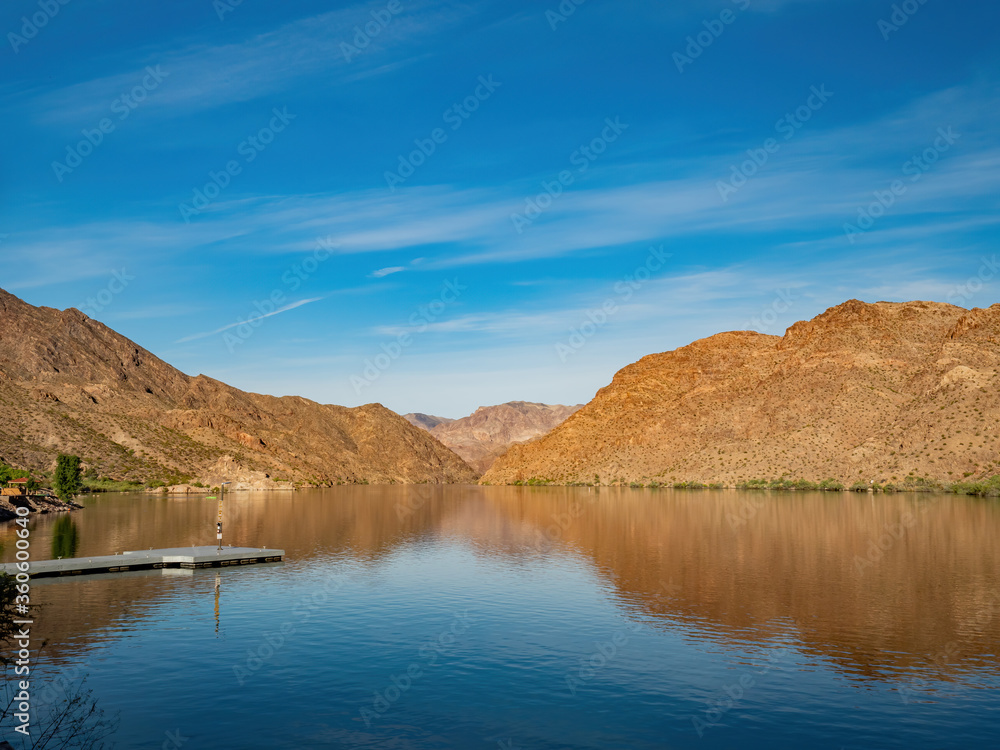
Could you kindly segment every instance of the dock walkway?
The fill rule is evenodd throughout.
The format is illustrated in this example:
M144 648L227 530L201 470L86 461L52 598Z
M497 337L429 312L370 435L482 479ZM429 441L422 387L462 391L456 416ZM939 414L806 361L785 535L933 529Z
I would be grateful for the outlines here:
M220 550L213 546L158 549L142 551L126 551L119 555L93 556L94 557L30 561L29 576L33 578L116 572L160 568L202 568L280 562L284 556L284 550L246 547L224 547ZM0 571L13 576L18 572L15 563L0 564Z

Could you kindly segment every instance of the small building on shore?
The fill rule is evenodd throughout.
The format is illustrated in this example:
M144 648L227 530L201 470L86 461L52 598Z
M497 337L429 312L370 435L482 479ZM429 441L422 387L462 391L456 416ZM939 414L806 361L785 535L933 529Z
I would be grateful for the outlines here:
M16 478L18 479L9 480L6 487L0 489L0 493L4 496L23 496L28 494L28 488L31 481L30 478Z

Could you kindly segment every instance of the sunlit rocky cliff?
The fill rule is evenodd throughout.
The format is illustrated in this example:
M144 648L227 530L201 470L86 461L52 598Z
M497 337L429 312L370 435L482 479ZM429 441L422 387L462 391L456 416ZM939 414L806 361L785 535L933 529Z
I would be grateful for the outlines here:
M902 481L911 475L943 482L1000 471L1000 304L972 311L946 304L925 302L867 304L853 299L788 329L783 337L743 331L719 334L670 352L650 355L623 369L589 403L546 436L524 446L514 446L494 463L481 481L497 484L539 479L559 482L722 482L786 476L816 481L830 477L845 483Z
M225 478L247 485L266 487L285 482L326 483L349 482L473 482L477 474L454 453L398 415L376 403L356 408L320 404L300 397L275 397L244 392L206 376L190 377L109 328L74 309L63 311L30 305L0 289L0 461L42 472L51 468L59 451L78 454L97 474L143 482L188 479L215 482Z

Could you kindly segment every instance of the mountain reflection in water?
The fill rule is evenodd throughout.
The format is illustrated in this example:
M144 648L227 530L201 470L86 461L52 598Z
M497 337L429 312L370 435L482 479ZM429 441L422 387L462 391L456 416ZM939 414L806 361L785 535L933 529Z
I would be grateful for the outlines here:
M408 486L370 486L297 492L233 494L226 499L226 541L235 545L266 545L286 549L286 566L305 570L318 561L337 557L374 569L399 547L445 538L468 546L476 555L515 564L568 554L583 559L604 582L621 607L657 626L691 625L718 642L756 642L764 646L786 638L791 628L802 646L831 661L850 679L873 680L914 669L946 676L994 665L1000 639L1000 601L997 584L999 509L996 502L946 496L602 489ZM200 498L138 495L99 497L74 516L37 520L32 543L61 553L106 554L131 549L205 544L213 531L214 503ZM38 581L39 590L58 590L59 618L43 618L40 624L54 651L125 617L137 617L163 593L155 575L124 575L72 581ZM6 561L13 555L13 529L0 530Z

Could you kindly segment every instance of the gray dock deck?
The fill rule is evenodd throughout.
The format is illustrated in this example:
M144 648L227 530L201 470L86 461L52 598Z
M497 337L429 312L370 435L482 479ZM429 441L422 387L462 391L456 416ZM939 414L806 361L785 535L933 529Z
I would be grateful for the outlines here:
M161 568L202 568L280 562L284 556L284 550L276 549L245 547L224 547L220 550L213 546L201 546L140 551L127 551L117 555L30 561L29 576L33 578L90 574ZM1 565L0 570L14 576L18 572L14 562Z

